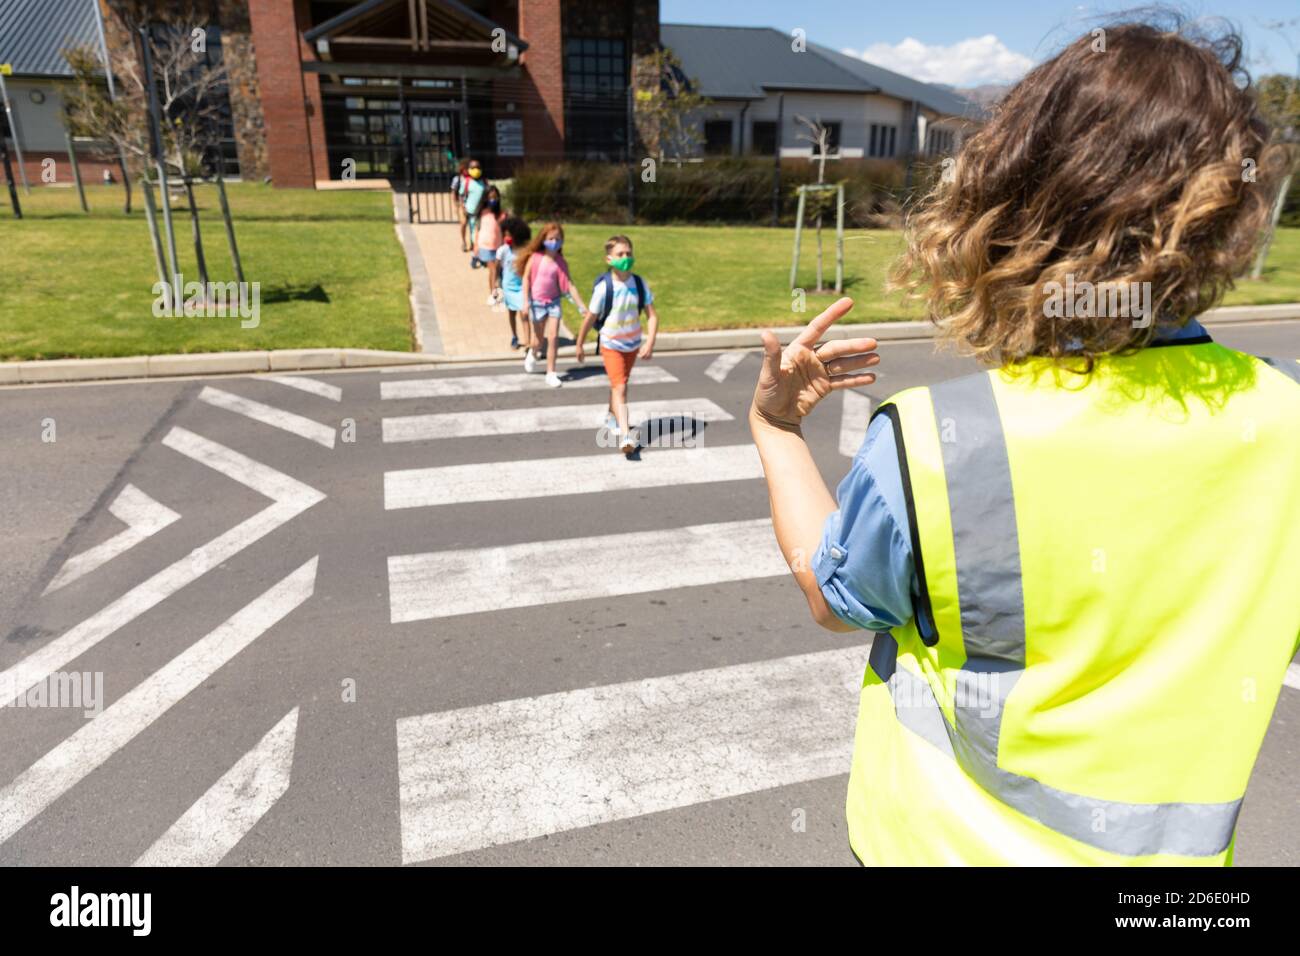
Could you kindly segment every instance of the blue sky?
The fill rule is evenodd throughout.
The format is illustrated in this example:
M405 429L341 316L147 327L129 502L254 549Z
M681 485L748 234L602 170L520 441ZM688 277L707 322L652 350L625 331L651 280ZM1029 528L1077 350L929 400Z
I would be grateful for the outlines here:
M927 81L967 86L985 82L1005 82L1018 78L1028 66L1050 56L1061 44L1095 26L1092 18L1137 7L1140 3L1083 3L1060 0L996 0L877 2L854 0L660 0L662 22L774 27L786 32L801 27L812 42L860 55L871 61ZM1275 72L1296 73L1296 54L1300 49L1300 9L1294 0L1217 0L1178 5L1189 16L1220 16L1228 18L1245 36L1251 74Z

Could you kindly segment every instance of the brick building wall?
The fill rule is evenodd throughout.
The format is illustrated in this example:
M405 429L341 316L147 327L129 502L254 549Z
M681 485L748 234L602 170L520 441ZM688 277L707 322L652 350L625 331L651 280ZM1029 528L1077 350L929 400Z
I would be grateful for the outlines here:
M301 38L302 25L309 23L306 0L249 0L248 7L256 65L256 74L264 122L267 163L272 181L276 186L314 188L316 180L328 178L328 162L325 149L323 120L318 77L302 71L302 59L313 59L314 55Z
M529 45L521 60L525 79L523 121L525 149L528 155L556 159L563 155L564 147L563 48L561 0L518 0L518 16L519 34Z

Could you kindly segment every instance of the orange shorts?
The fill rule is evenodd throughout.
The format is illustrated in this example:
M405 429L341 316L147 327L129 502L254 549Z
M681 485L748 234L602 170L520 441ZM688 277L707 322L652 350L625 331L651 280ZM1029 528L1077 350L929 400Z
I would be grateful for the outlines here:
M622 352L612 349L602 349L601 354L606 372L610 382L611 386L625 385L627 382L638 355L637 351Z

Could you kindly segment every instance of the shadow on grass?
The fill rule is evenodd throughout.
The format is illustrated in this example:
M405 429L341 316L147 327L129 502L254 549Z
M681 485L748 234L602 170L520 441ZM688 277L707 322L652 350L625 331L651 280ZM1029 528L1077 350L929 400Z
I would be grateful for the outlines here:
M261 304L274 304L295 301L304 301L328 304L332 301L329 296L320 284L315 284L309 288L303 287L286 287L272 289L261 293Z

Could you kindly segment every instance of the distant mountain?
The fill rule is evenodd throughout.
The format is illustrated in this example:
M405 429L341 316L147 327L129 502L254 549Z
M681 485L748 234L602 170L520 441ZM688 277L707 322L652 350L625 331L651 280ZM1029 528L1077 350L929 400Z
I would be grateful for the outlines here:
M1012 88L1012 84L994 84L990 83L967 88L954 88L956 93L976 103L987 110L994 105Z

